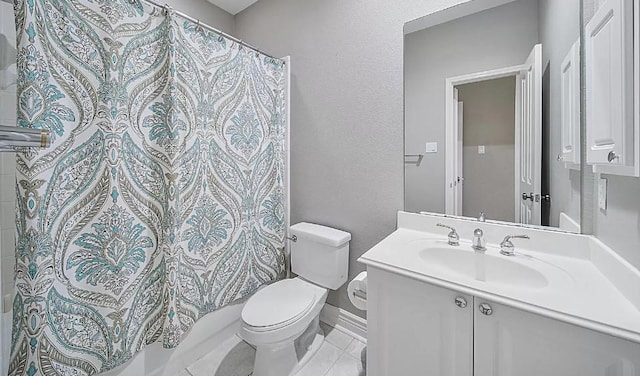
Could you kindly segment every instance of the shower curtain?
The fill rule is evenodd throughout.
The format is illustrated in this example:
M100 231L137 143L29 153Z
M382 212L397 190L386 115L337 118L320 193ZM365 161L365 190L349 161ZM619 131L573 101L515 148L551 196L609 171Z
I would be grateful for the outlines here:
M15 6L18 47L18 126L50 130L54 144L45 151L24 151L17 156L16 277L10 375L88 375L109 370L127 361L146 345L160 340L166 348L173 348L200 317L255 291L262 284L285 277L284 246L285 210L284 187L285 162L284 63L238 44L166 10L133 0L16 0Z

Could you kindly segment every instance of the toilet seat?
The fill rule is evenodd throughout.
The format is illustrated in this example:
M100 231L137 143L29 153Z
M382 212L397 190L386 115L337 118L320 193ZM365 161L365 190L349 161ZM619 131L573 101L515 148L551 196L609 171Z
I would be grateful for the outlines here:
M264 332L276 330L290 325L306 315L316 304L318 296L324 290L320 288L300 279L299 278L282 280L264 288L251 297L242 310L242 320L249 329L254 332Z

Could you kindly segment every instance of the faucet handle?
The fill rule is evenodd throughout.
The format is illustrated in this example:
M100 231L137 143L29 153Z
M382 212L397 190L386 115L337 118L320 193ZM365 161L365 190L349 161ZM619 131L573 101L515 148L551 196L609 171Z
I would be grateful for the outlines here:
M484 237L484 232L482 229L478 228L474 230L473 234L473 238L472 247L475 251L480 252L485 252L486 250L486 241Z
M448 244L451 246L459 246L459 239L460 239L455 228L438 222L437 226L440 227L446 228L452 231L448 234Z
M512 256L516 253L514 253L514 248L515 248L512 242L511 243L511 239L529 239L531 238L527 235L509 235L504 238L504 239L500 244L501 249L500 253L506 256Z

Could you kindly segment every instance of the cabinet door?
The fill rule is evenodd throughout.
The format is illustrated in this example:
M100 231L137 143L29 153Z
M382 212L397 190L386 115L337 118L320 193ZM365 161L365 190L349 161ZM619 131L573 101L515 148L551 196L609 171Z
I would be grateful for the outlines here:
M633 28L633 16L631 0L607 0L601 6L585 28L586 54L585 66L586 70L587 154L587 164L604 164L614 166L622 166L633 163L633 88Z
M367 337L367 376L472 376L472 318L473 302L472 297L394 274L368 267ZM460 298L467 302L466 307L456 306L456 298Z
M561 159L568 167L572 164L580 164L580 41L578 40L571 48L560 67L561 81L561 145L562 149L560 155Z
M475 376L482 376L640 376L640 345L576 326L494 303L475 298L474 348ZM490 316L479 311L481 303L489 304L492 310Z

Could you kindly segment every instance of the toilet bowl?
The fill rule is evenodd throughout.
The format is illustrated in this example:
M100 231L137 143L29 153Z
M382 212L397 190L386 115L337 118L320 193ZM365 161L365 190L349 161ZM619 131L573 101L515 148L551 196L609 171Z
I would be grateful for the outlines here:
M253 376L289 376L294 374L307 363L317 351L324 340L324 335L319 325L319 314L326 301L329 289L337 289L346 282L348 266L348 246L350 234L342 231L314 224L301 223L291 227L290 232L297 240L291 246L292 271L299 277L279 281L261 289L248 300L243 309L240 336L246 341L256 347L256 356Z
M247 302L242 312L242 326L240 334L243 339L256 347L256 359L254 367L254 376L261 376L290 375L305 364L320 346L324 337L319 325L319 314L327 298L328 290L298 278L277 282L260 290Z

